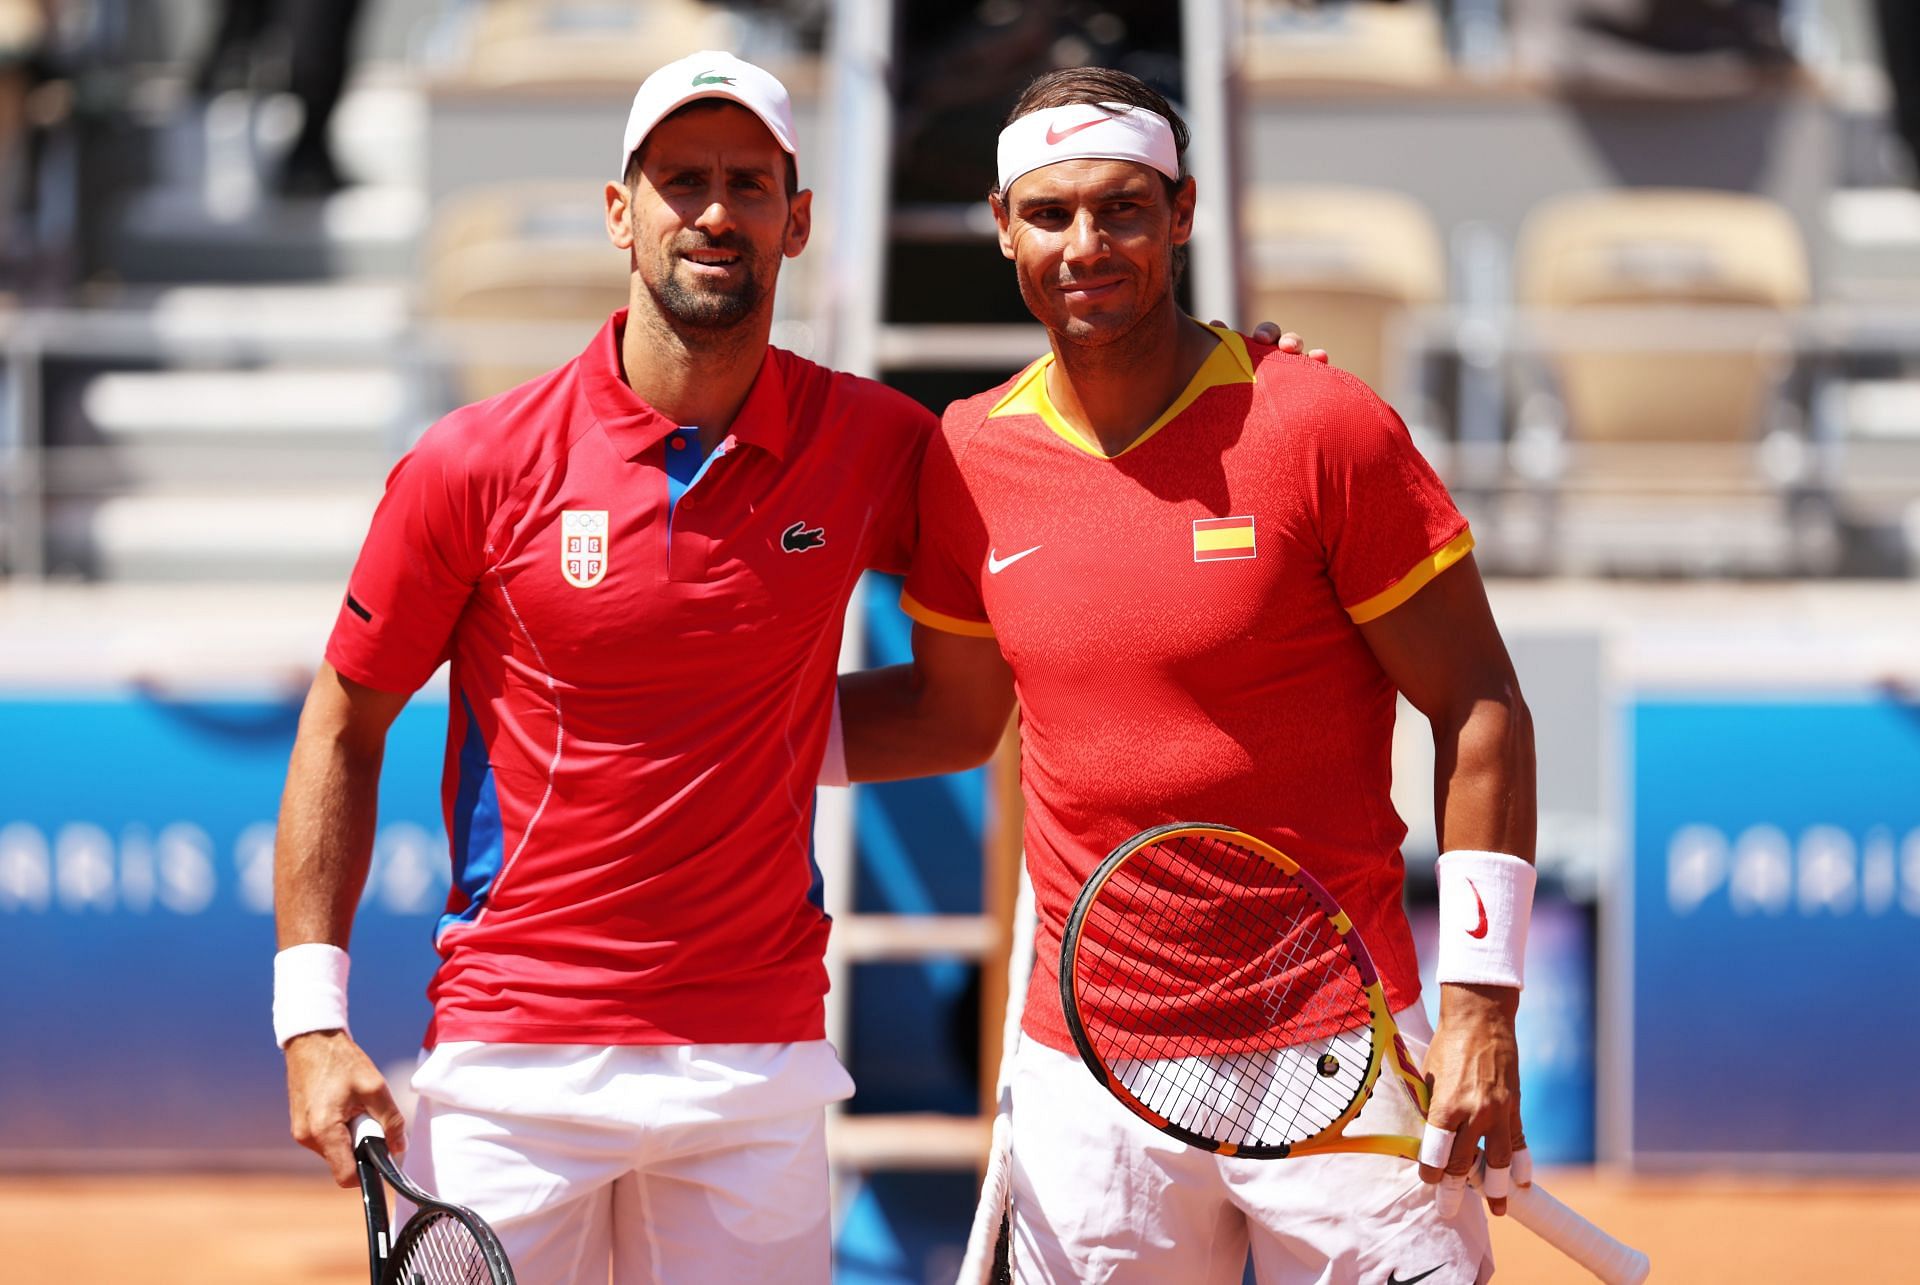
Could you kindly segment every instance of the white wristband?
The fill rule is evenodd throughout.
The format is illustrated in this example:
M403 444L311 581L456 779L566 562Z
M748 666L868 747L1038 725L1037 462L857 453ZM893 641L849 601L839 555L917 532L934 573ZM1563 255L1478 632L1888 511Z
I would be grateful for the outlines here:
M1439 983L1483 984L1523 988L1523 964L1537 874L1532 864L1518 857L1494 852L1458 850L1441 854L1437 866L1439 885L1439 929L1435 976Z
M845 758L844 737L840 703L837 686L833 698L825 750L818 778L818 785L847 788L850 784Z
M318 1030L347 1029L347 986L350 964L347 952L329 943L301 943L277 952L274 961L273 1023L276 1042L283 1048L293 1037Z

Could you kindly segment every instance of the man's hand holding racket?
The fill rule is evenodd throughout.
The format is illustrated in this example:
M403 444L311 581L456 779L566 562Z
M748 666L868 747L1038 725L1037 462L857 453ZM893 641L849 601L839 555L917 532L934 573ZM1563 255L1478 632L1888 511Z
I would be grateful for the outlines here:
M350 1123L356 1116L369 1115L381 1124L393 1154L405 1154L404 1121L379 1070L345 1029L312 1031L295 1037L285 1044L291 1130L298 1143L324 1158L338 1186L351 1189L358 1182Z
M1523 1154L1517 1167L1512 1157L1526 1149L1520 1123L1520 1090L1517 1046L1514 1025L1520 991L1510 987L1449 983L1441 986L1440 1016L1423 1064L1432 1093L1427 1132L1423 1139L1420 1172L1423 1182L1444 1184L1438 1197L1443 1215L1451 1216L1458 1206L1483 1142L1487 1174L1482 1189L1491 1213L1504 1216L1511 1182L1529 1186L1532 1174ZM1451 1134L1443 1168L1427 1163L1443 1145L1441 1134Z

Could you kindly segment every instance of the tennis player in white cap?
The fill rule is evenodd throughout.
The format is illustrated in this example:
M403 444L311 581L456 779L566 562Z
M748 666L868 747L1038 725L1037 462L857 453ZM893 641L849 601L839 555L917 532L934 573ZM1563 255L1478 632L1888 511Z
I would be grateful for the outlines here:
M276 1034L286 1052L293 1134L352 1183L347 1121L363 1110L409 1141L407 1169L442 1197L474 1208L497 1229L522 1282L541 1285L829 1280L830 1234L823 1108L853 1089L824 1033L826 919L810 854L813 796L829 732L842 612L867 567L904 570L913 532L913 477L934 417L904 395L769 346L777 270L808 241L811 193L799 189L790 99L773 75L722 52L702 52L659 69L636 94L605 205L609 238L631 261L630 298L575 361L434 425L391 475L304 713L283 804L277 848ZM365 875L381 748L392 717L447 656L453 685L445 783L454 890L436 934L439 962L413 1120L403 1122L379 1073L349 1034L345 988L348 936Z

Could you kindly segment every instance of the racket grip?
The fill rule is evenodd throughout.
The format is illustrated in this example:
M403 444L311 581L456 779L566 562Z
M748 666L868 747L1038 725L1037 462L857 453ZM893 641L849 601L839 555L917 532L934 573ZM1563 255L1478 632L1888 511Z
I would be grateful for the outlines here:
M981 1196L977 1206L956 1285L990 1285L1001 1225L1009 1204L1011 1176L1011 1118L1003 1111L996 1115L992 1127L990 1156L983 1179Z
M353 1146L357 1150L361 1142L370 1137L385 1139L384 1127L370 1115L362 1113L353 1118L349 1124Z
M1608 1285L1637 1285L1648 1277L1651 1265L1646 1254L1619 1241L1562 1202L1538 1184L1515 1188L1507 1198L1509 1215Z

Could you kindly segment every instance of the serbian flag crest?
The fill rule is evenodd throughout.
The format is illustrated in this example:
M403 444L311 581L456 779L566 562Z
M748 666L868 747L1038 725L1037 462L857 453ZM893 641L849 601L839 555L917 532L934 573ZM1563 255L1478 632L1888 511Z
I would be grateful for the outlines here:
M1193 554L1195 562L1255 558L1256 554L1255 521L1253 515L1193 520Z

